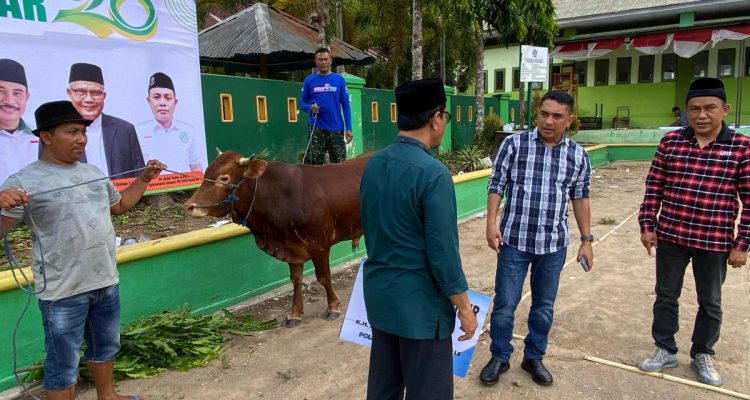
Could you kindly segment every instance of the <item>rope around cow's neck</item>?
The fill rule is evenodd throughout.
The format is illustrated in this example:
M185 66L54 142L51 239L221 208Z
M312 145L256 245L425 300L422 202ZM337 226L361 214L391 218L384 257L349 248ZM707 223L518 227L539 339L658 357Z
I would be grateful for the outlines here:
M235 193L248 178L244 178L237 183L227 183L205 178L199 178L183 173L164 169L165 171L197 179L227 185L232 189L225 199L212 204L204 205L193 205L192 208L209 208L221 205L225 205L228 214L233 217L233 205L235 201L239 200L239 196ZM257 191L260 182L259 178L252 178L255 179L255 184L253 192L253 195L250 206L244 218L238 223L243 226L248 227L249 217L252 211L256 199Z

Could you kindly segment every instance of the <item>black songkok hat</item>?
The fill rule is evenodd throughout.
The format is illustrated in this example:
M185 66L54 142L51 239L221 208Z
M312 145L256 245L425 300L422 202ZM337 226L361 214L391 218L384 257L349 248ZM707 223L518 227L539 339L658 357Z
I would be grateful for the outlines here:
M104 82L101 68L96 65L85 63L75 63L70 67L69 83L76 81L85 81L98 83L104 86Z
M148 89L149 91L154 88L163 88L170 89L174 92L175 91L173 83L169 76L161 72L157 72L150 77Z
M9 59L0 59L0 81L4 81L16 83L20 84L28 88L24 67L19 63L13 60Z
M32 133L38 137L42 130L47 130L63 123L70 122L77 122L84 123L87 127L92 121L84 119L78 112L70 101L54 101L45 103L39 106L34 113L37 127Z
M686 102L693 97L711 96L719 98L726 102L726 94L723 82L717 78L705 77L697 79L691 83L686 98Z
M405 82L396 88L395 94L398 112L403 115L415 115L435 109L446 105L446 98L444 86L442 79L438 78L432 78Z

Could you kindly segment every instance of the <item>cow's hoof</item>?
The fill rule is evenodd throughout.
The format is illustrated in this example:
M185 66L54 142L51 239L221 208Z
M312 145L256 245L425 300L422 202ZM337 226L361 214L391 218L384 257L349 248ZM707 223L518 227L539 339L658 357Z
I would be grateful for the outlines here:
M338 319L340 315L340 312L332 311L328 311L327 309L322 315L322 317L326 320L330 321Z
M287 318L284 322L282 326L285 328L294 328L300 325L301 321L301 319L293 319Z

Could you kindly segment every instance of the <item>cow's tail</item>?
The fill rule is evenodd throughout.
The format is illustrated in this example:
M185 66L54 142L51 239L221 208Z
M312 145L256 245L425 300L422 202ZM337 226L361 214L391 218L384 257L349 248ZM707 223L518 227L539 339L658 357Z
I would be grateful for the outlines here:
M357 251L359 247L360 237L357 237L352 240L352 251L353 253Z

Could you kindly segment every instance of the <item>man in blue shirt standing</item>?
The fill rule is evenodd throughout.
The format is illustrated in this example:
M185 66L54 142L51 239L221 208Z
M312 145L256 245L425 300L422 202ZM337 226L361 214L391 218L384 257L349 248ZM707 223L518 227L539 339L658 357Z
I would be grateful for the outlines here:
M352 141L352 130L350 102L345 80L341 75L331 72L332 58L328 48L320 48L315 53L316 72L307 76L304 81L300 97L300 108L309 114L308 121L311 128L303 160L307 164L319 165L324 163L325 153L328 152L331 163L338 163L346 159L346 145Z
M475 335L477 321L466 292L468 287L462 268L459 252L455 191L448 168L432 156L429 149L440 144L451 116L445 109L446 99L442 79L436 78L408 82L395 89L399 132L393 144L373 156L367 163L360 186L361 218L368 255L364 268L363 288L366 310L373 335L368 378L367 400L402 400L406 391L409 400L453 400L452 355L452 334L457 314L464 334L458 340L468 340Z
M567 206L570 198L581 238L581 243L576 259L584 259L588 269L593 266L592 236L590 230L589 186L591 170L588 156L582 147L565 136L565 131L573 120L573 98L563 91L551 91L542 97L539 109L536 129L511 136L504 141L497 156L489 182L486 228L486 237L489 247L498 253L495 290L490 332L492 357L480 374L480 381L488 385L497 384L500 374L509 369L509 361L513 348L511 343L514 325L514 313L520 301L525 278L531 264L530 286L532 302L528 318L528 334L525 339L524 357L521 367L528 372L536 384L552 385L553 377L542 363L553 318L553 309L569 239L568 233ZM496 223L499 207L504 196L506 201L500 226Z

